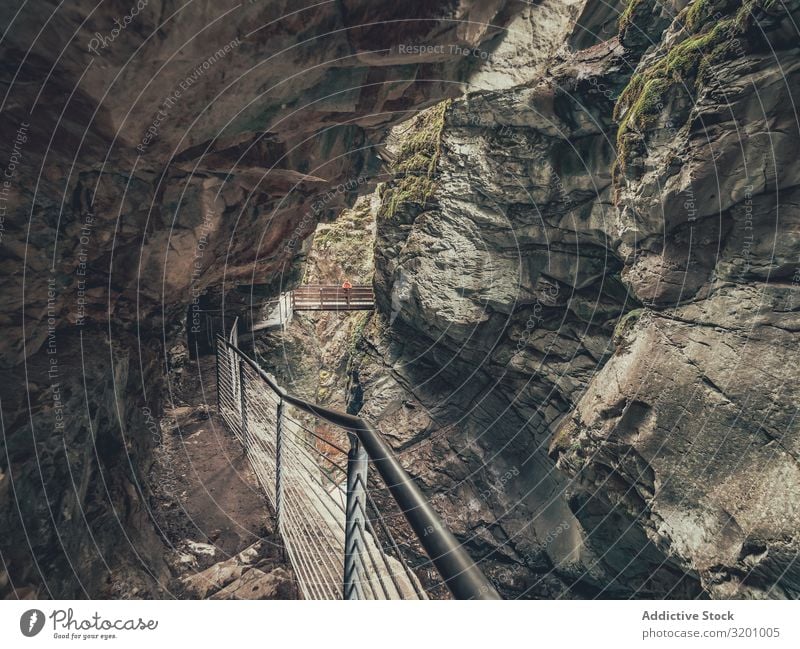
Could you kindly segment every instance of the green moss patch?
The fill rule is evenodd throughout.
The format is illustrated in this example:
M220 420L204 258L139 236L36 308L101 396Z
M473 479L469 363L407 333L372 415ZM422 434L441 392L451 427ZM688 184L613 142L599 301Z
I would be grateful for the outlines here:
M408 133L402 142L391 168L394 178L382 188L382 202L378 212L379 218L392 219L400 205L412 203L424 206L436 191L435 173L441 149L441 135L444 125L446 112L452 101L447 100L423 112L414 119Z
M645 311L643 308L636 308L622 315L619 319L615 327L613 334L613 340L616 345L620 343L628 331L641 317Z
M618 26L619 32L624 32L627 28L631 26L636 11L643 1L644 0L628 0L626 7L620 15L618 21Z
M630 162L634 143L643 139L642 131L651 125L662 111L668 95L676 90L695 94L708 79L708 67L728 57L737 38L751 26L754 14L773 5L775 0L695 0L676 19L682 21L689 36L671 48L652 66L634 75L618 99L614 112L614 119L618 122L616 171L625 169ZM620 20L620 28L626 25L641 0L631 0Z

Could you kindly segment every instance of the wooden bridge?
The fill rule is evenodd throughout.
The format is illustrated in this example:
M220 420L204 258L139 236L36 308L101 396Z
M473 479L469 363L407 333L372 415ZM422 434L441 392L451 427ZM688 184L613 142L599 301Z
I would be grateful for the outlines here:
M305 285L291 291L291 307L293 311L338 311L361 310L373 310L375 305L373 287L365 285L353 286L347 289L337 285Z
M337 285L304 285L292 291L285 292L267 304L265 316L260 321L250 322L245 317L239 338L243 341L251 340L254 333L259 331L285 329L291 321L295 311L341 311L374 310L375 304L373 287L366 285L360 285L347 289ZM209 329L209 336L213 336L213 328Z

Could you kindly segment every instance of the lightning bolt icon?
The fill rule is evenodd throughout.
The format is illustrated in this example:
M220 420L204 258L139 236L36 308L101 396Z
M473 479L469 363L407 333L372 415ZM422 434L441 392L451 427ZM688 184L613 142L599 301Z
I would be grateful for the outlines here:
M35 624L36 624L38 617L37 613L35 611L31 613L29 620L29 633L33 629Z

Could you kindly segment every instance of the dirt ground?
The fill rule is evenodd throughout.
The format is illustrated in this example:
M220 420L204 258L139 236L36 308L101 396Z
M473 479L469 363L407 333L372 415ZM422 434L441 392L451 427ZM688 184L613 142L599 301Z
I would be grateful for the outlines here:
M279 541L274 532L274 518L241 446L216 412L216 386L215 357L200 356L199 361L187 361L180 370L170 374L171 396L166 394L165 415L161 422L162 443L157 450L152 480L155 487L154 511L163 537L171 549L167 561L173 573L172 595L181 596L181 578L230 558L260 541L262 563L286 567Z

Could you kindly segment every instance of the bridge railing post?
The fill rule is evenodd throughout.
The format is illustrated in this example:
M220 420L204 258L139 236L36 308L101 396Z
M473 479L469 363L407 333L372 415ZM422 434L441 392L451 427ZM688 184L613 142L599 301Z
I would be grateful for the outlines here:
M249 441L247 417L247 395L245 371L245 364L240 361L238 374L239 382L240 406L240 415L242 442L245 449L247 452L249 445Z
M284 416L284 402L282 398L278 402L276 410L276 436L275 447L276 451L275 460L275 508L276 528L282 538L283 530L282 525L283 519L282 515L283 495L283 464L284 443L283 438Z
M355 435L350 434L350 447L347 466L347 486L345 519L345 547L343 599L347 600L363 598L363 580L367 576L362 574L361 568L364 564L365 537L367 498L367 485L369 458L366 450Z

